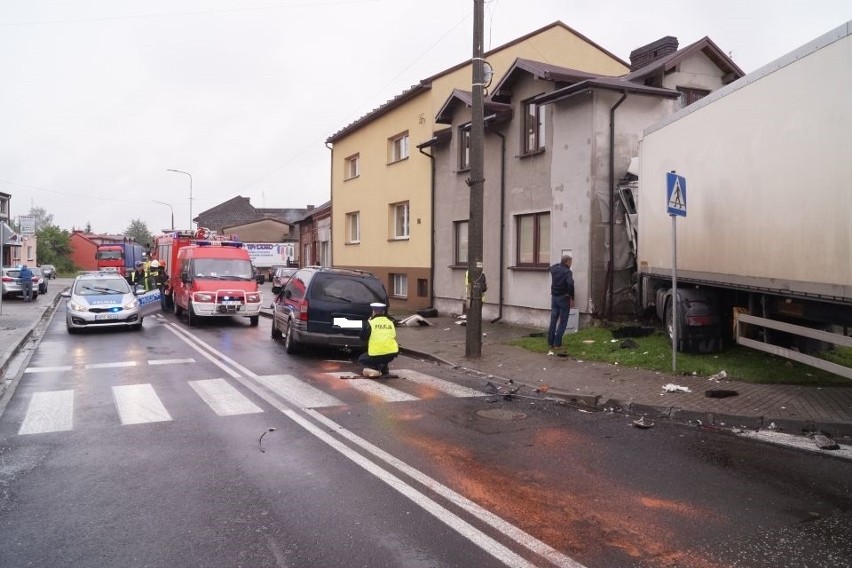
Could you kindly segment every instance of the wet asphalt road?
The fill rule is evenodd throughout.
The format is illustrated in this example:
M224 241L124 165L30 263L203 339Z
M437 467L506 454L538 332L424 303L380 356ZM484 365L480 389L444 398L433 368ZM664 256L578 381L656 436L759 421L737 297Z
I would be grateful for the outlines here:
M269 336L269 320L254 329L241 319L189 328L171 315L146 319L144 331L66 334L61 316L54 319L0 419L0 555L4 566L588 566L752 566L852 566L852 463L763 444L724 434L662 423L649 430L634 429L625 415L583 413L553 401L450 395L445 384L415 382L423 376L482 391L487 379L409 359L395 362L403 378L384 381L391 391L376 390L375 382L339 378L358 370L344 353L330 352L290 357Z

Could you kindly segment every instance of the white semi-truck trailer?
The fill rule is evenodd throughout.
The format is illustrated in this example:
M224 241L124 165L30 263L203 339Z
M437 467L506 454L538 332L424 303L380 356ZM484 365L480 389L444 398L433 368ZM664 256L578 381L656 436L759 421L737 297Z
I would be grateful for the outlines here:
M852 30L851 21L778 60L730 84L646 130L639 146L637 214L627 216L636 236L637 299L641 307L655 311L672 335L676 324L680 350L713 351L739 331L740 343L756 342L779 347L766 348L798 352L828 339L823 330L835 333L830 342L851 345L848 330L852 325ZM686 216L676 221L678 302L676 323L672 315L673 229L667 206L666 173L675 171L686 179ZM742 313L750 325L734 324Z

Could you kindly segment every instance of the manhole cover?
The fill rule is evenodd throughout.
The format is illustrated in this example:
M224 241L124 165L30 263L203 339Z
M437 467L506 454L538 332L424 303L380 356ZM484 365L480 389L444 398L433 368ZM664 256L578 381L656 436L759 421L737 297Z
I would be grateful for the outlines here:
M528 416L524 413L516 411L500 409L489 409L476 411L476 415L489 419L509 421L516 421L525 419Z

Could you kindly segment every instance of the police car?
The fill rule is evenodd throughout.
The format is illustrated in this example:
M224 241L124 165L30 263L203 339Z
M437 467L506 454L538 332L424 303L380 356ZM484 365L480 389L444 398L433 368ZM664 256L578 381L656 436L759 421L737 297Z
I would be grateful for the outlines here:
M149 292L134 291L125 279L115 272L82 273L76 277L70 289L61 293L62 297L67 298L66 307L66 326L69 333L76 333L79 329L113 327L128 327L134 330L141 330L144 317L160 311L160 291L155 289Z

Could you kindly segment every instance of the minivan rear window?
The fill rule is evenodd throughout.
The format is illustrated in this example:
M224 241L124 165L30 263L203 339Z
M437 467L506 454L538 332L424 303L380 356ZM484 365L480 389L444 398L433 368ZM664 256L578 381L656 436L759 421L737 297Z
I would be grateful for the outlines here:
M318 275L311 290L311 298L319 300L346 303L368 304L374 302L385 302L383 291L371 288L370 284L376 286L375 281L364 279L342 277L338 275L331 277L322 277L325 275Z

